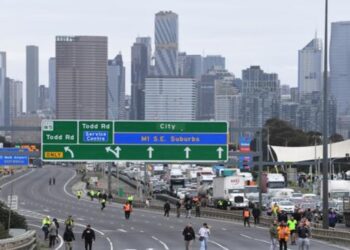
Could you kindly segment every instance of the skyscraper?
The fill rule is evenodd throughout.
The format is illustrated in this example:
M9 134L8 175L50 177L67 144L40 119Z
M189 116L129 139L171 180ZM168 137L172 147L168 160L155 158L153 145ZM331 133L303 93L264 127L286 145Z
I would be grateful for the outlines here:
M203 73L206 73L211 70L214 69L224 70L226 66L225 65L225 57L223 57L220 55L209 55L203 58Z
M304 94L311 93L315 91L322 91L322 43L321 39L316 38L311 41L301 50L299 50L298 57L298 86L300 94Z
M184 77L188 77L193 78L199 81L202 75L202 56L198 55L188 55L184 52L178 54L178 75Z
M23 111L22 107L23 103L23 84L21 81L17 81L6 77L5 94L6 94L5 99L6 108L5 113L5 125L8 126L12 125L13 120L21 115Z
M38 110L39 106L38 100L39 94L38 95L39 87L39 48L36 46L31 45L26 47L26 97L27 109L27 113L34 113Z
M350 21L345 22L336 22L332 23L331 28L330 56L330 61L331 91L332 95L336 98L337 104L337 111L338 115L350 115L350 49Z
M170 11L160 11L155 16L155 76L176 76L177 74L178 35L178 15Z
M145 99L144 95L145 87L145 78L149 75L150 65L150 57L149 53L151 53L150 47L148 42L143 44L141 38L137 38L135 43L133 45L131 51L131 117L129 117L133 120L144 120L145 114L144 115Z
M55 115L56 107L56 58L50 58L49 61L49 103L50 109L53 115Z
M125 68L123 62L122 55L118 54L113 60L108 60L108 96L108 119L115 120L121 120L126 118L125 115Z
M195 80L190 78L184 78L175 77L171 78L146 78L145 89L145 120L195 120L196 97Z
M107 55L107 37L97 36L56 36L56 118L61 119L107 119L107 64L108 60Z
M6 53L0 51L0 126L4 126L5 124L5 90L6 72ZM1 130L0 132L1 134Z
M147 49L147 60L148 68L148 72L150 72L150 68L152 59L152 50L151 37L137 37L136 39L136 43L139 44L143 44Z
M41 110L45 110L49 109L49 88L44 85L40 85L39 88L39 109Z

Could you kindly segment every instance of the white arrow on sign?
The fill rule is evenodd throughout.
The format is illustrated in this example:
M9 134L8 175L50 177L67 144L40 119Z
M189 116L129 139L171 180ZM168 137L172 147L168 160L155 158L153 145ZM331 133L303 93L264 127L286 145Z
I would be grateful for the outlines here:
M65 148L64 146L64 151L67 152L69 152L71 154L71 158L74 158L74 153L67 145Z
M122 151L122 149L118 146L114 149L116 150L111 149L111 147L109 146L105 148L107 153L110 152L114 154L116 158L118 158L119 160L120 155L120 151Z
M222 158L222 154L224 150L222 147L219 147L217 150L218 154L218 158L221 159Z
M149 156L149 158L152 159L152 157L154 149L152 147L148 147L147 152L148 150Z
M189 154L191 150L189 147L187 147L183 150L186 152L186 159L190 158L189 157Z

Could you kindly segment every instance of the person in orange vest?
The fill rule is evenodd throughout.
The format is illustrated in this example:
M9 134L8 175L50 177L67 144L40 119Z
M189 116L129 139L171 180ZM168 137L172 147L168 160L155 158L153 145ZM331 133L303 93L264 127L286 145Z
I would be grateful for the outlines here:
M286 250L288 249L287 246L288 239L290 234L290 230L289 229L286 225L284 221L282 221L280 225L277 229L278 234L278 238L280 247L280 250Z
M243 212L244 226L245 228L246 226L247 223L249 228L250 226L250 218L251 214L249 208L245 207L247 208L244 208Z
M124 205L123 208L125 215L125 219L129 219L130 217L131 211L132 213L132 208L131 204L127 201Z

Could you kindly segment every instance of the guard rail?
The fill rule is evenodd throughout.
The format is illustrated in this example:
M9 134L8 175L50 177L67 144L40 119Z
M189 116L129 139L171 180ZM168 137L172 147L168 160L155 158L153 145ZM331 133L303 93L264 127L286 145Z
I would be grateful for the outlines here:
M33 230L29 230L23 234L12 238L4 239L0 240L0 250L34 250L36 247L36 232Z

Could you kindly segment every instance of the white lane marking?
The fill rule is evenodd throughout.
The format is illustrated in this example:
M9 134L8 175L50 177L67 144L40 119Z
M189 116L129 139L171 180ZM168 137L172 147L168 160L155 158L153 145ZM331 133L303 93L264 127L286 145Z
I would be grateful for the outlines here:
M30 170L29 172L12 180L1 185L0 187L1 189L14 182L27 176L32 173L33 173L33 170Z
M62 237L58 234L57 236L58 236L60 244L59 242L59 245L54 249L57 250L58 250L63 247L63 242L64 242ZM27 225L39 228L40 228L42 227L34 224L30 224L30 223Z
M110 249L113 250L113 244L109 237L106 237L106 238L110 245Z
M247 235L241 234L239 235L241 236L249 239L253 239L253 238Z
M152 236L152 240L153 239L157 241L163 246L165 250L169 250L168 246L162 241L157 238L154 236Z
M218 246L219 247L224 250L229 250L229 249L220 244L219 243L212 240L208 240L208 242Z
M67 189L67 187L68 183L76 177L77 174L74 170L74 175L69 179L65 182L63 189L65 193L69 196L74 198L75 200L76 198L76 197L68 192Z
M123 229L118 229L117 231L125 233L127 233L127 231Z

